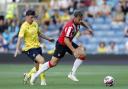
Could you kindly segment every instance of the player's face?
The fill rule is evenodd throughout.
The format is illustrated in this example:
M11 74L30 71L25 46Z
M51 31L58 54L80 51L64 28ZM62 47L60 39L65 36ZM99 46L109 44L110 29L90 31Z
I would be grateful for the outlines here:
M34 16L32 15L30 15L25 18L27 18L27 22L31 24L33 22L34 18Z
M76 24L80 24L81 20L82 22L83 16L77 16L76 18L76 22L75 20Z

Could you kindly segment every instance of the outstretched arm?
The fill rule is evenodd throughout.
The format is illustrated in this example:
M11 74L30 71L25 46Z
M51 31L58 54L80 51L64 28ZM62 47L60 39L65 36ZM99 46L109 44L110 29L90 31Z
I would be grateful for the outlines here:
M46 36L42 33L39 33L39 36L46 40L51 41L49 42L54 42L55 40Z
M81 21L80 24L85 27L87 27L90 32L93 33L93 32L90 26L87 22L83 21Z

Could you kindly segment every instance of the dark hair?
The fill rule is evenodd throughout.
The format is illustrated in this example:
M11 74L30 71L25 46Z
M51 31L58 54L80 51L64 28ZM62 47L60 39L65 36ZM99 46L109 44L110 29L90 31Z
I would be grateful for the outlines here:
M2 15L0 15L0 20L4 20L4 16Z
M26 12L26 16L32 15L35 16L36 14L34 10L29 10Z
M83 14L81 10L75 10L74 13L74 17L81 16L83 16Z

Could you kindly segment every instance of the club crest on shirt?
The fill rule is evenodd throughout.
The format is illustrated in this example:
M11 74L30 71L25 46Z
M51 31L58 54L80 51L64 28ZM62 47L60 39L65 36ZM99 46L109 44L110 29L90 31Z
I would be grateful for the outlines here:
M57 55L60 56L60 54Z
M33 58L34 57L37 55L33 54Z

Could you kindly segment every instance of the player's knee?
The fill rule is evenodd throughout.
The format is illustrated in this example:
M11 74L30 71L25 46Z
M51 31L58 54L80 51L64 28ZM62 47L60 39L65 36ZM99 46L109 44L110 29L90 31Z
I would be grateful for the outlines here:
M44 57L40 56L42 55L37 55L35 59L39 64L43 64L45 62Z
M42 60L39 60L38 63L40 64L42 64L46 61Z
M56 66L58 63L58 58L54 57L52 57L52 58L49 62L49 66L52 67Z
M58 64L56 62L50 61L49 62L49 66L50 68L56 66Z
M79 58L81 60L85 60L86 59L86 55L80 55Z

